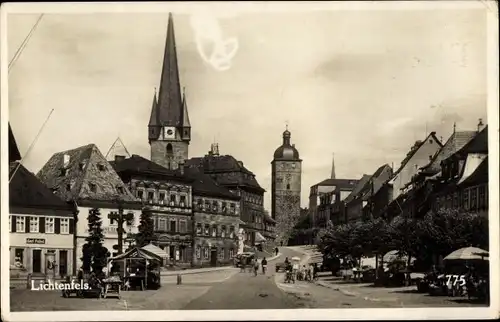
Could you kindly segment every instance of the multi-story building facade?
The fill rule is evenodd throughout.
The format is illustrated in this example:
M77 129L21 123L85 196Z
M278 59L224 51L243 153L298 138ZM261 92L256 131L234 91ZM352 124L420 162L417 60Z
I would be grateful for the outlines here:
M356 186L359 180L341 179L328 179L330 184L333 184L330 186L331 191L323 193L319 196L319 205L317 206L316 221L316 228L324 228L329 220L335 225L344 224L347 220L346 213L345 200L352 192Z
M112 167L94 144L90 144L78 148L56 153L51 157L38 173L37 177L57 196L68 202L75 203L78 210L77 223L75 232L76 236L75 255L77 260L76 267L81 267L82 247L86 243L85 239L89 234L87 216L92 209L98 208L100 212L102 228L104 236L103 246L113 255L114 250L124 251L126 245L122 244L122 249L118 250L118 222L112 217L113 213L120 212L130 215L133 219L123 226L125 239L128 233L136 233L138 228L140 211L142 204L129 190Z
M186 169L186 172L190 178L194 179L193 186L193 216L195 224L194 246L195 254L193 261L193 266L217 266L231 263L233 258L238 253L238 239L237 235L240 228L240 197L232 193L227 189L217 184L214 180L197 169Z
M243 162L230 155L220 155L216 144L213 144L208 154L203 157L197 157L187 160L186 166L190 168L195 168L209 176L220 185L240 197L240 220L241 218L240 228L243 229L243 237L244 243L248 246L252 246L266 239L263 235L264 229L264 220L265 212L263 204L265 189L262 188L257 181L254 174L244 166Z
M488 128L487 126L459 150L441 162L441 175L436 179L437 184L434 190L432 207L436 210L444 208L447 209L460 209L467 212L474 213L479 213L486 217L488 217Z
M9 233L10 273L11 277L23 277L29 274L33 276L61 277L75 273L74 260L74 219L75 209L72 204L66 202L57 196L19 162L21 157L9 124Z
M295 148L295 144L291 144L291 132L286 129L283 133L283 138L282 145L275 150L271 164L272 166L272 182L271 201L272 205L271 216L276 222L276 231L279 243L287 244L293 229L300 216L301 177L302 169L302 160L300 159L298 150Z
M193 226L192 207L193 203L192 186L193 180L184 175L182 163L174 170L163 167L138 155L133 155L129 158L116 156L115 161L111 163L120 178L135 197L150 211L154 224L156 239L154 243L165 251L170 264L174 264L178 266L188 266L192 265L193 247Z

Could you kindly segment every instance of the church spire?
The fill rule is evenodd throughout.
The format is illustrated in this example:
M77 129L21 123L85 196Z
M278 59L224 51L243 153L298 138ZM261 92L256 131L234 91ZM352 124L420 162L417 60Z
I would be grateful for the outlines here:
M334 157L334 153L332 153L332 160L331 175L331 179L336 179L335 168Z
M168 21L167 34L161 76L161 81L158 96L158 102L157 106L158 112L157 125L162 126L181 126L183 110L181 93L179 72L176 48L173 19L172 15L170 12Z
M182 115L182 126L185 128L190 128L191 126L189 117L188 112L186 97L185 91L185 87L183 88L182 101L183 112Z

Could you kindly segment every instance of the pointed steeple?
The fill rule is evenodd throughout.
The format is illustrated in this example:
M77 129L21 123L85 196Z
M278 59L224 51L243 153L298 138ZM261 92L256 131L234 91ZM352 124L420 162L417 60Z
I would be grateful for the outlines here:
M157 120L158 116L157 101L157 94L156 89L155 87L154 95L152 103L151 113L149 122L148 126L157 126L159 125Z
M181 126L183 110L181 94L179 71L178 64L173 19L172 15L170 12L168 22L167 33L165 49L164 53L160 87L158 97L158 102L157 106L158 112L158 117L157 119L158 125L165 126Z
M190 128L191 126L188 113L187 103L186 99L185 88L183 88L182 104L183 108L182 119L182 126L185 128Z
M334 157L334 153L332 153L332 160L331 175L331 179L336 179L335 168Z

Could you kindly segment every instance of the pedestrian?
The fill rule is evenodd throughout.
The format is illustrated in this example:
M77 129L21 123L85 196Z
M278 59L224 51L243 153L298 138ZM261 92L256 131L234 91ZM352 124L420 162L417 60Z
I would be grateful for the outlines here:
M259 267L259 263L257 259L258 258L255 258L254 265L254 276L257 276L258 271Z
M292 271L293 273L294 279L297 279L298 276L299 264L300 263L297 262L293 263L292 267Z
M283 241L280 242L281 247L283 247Z
M278 247L275 247L275 255L278 256L279 252L279 251Z
M313 279L315 282L318 278L318 268L316 263L314 263L313 266Z
M267 262L266 258L264 257L261 263L262 267L262 273L265 275L266 274Z

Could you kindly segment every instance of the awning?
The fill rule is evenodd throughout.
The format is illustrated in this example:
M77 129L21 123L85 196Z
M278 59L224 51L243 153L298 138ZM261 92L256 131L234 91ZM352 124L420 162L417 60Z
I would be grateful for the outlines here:
M161 257L157 255L153 254L146 250L138 248L134 248L120 255L119 255L109 259L112 260L119 260L127 258L143 258L148 260L152 260L161 261Z
M168 255L165 250L161 249L161 248L154 245L150 243L140 249L145 250L161 258L167 258L168 256Z
M265 239L264 236L258 232L256 232L255 237L255 241L258 242L262 242L266 241L266 237Z

